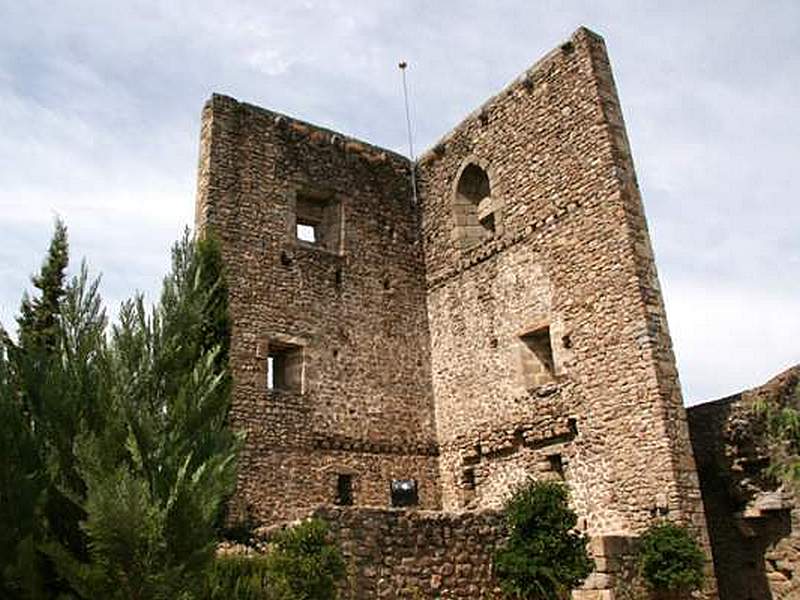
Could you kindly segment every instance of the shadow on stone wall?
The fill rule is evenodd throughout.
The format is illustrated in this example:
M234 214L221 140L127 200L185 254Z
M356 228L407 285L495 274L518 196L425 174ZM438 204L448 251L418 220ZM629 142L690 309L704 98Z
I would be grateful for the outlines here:
M800 568L800 512L795 507L795 498L783 489L778 481L768 475L769 449L765 444L762 424L753 411L754 402L763 401L785 404L797 401L793 395L800 378L800 367L796 367L775 378L763 386L728 398L689 408L688 413L691 439L695 454L719 589L720 598L727 600L764 600L800 597L800 582L793 580L794 571Z

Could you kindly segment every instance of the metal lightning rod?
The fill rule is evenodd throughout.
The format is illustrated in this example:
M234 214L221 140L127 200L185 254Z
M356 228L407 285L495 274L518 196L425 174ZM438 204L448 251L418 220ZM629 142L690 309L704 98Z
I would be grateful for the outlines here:
M402 61L397 65L401 71L407 129L409 152L411 161L410 176L412 191L413 204L417 205L417 192L415 170L415 159L409 105L406 75L407 62Z

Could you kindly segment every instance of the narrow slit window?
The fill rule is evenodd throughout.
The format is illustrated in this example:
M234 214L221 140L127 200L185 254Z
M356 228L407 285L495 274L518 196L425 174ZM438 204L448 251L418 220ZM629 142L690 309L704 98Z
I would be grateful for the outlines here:
M275 384L275 355L270 355L267 359L267 387L270 391L276 389Z
M462 482L465 489L470 490L474 490L476 486L476 481L475 472L474 468L465 468L462 473Z
M564 465L562 457L560 454L552 454L547 456L548 465L550 471L557 475L559 479L564 480L565 476Z
M337 483L335 504L342 506L349 506L353 505L353 476L349 474L339 474L337 477Z

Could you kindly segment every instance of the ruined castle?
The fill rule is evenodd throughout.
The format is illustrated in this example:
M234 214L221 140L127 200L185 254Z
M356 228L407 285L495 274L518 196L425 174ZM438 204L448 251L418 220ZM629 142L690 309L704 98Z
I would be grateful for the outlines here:
M211 227L221 241L228 272L233 330L231 361L234 378L232 423L247 432L236 507L258 523L273 524L301 516L322 505L339 520L338 534L354 538L367 530L406 570L399 575L388 558L381 573L398 590L412 579L427 594L450 586L454 597L475 597L487 570L484 546L492 541L493 513L516 485L529 477L564 479L596 557L613 556L657 517L688 523L708 550L706 522L673 353L644 213L611 69L602 38L583 27L466 118L415 162L393 152L229 97L214 95L203 109L196 220L199 228ZM393 536L414 536L415 527L436 537L443 524L464 559L434 557L416 571ZM584 598L611 598L614 572L609 560L586 586ZM359 566L365 597L382 597L374 567ZM484 527L477 543L459 528ZM409 175L414 169L419 193L412 193Z

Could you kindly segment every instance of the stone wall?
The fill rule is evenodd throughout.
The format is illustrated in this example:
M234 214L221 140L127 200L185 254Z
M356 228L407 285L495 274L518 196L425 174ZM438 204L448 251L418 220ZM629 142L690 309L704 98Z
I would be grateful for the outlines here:
M476 599L488 597L495 587L492 575L492 554L505 537L502 516L495 512L477 512L454 513L368 509L320 509L316 514L330 523L333 537L342 550L348 566L348 578L342 591L344 598L374 599L379 598L429 598Z
M248 432L235 517L247 515L262 523L282 521L335 498L339 476L351 477L354 505L388 507L391 479L417 480L420 508L453 510L497 508L516 485L528 477L565 479L583 527L594 538L635 536L658 516L690 524L708 548L703 510L670 339L641 201L612 74L602 38L582 28L448 134L417 162L419 204L409 188L410 162L403 157L325 129L222 96L211 98L203 113L197 207L197 226L213 229L221 239L230 282L233 329L231 360L234 373L233 425ZM315 239L303 240L298 226Z
M771 452L765 440L762 422L752 411L756 401L768 402L776 406L789 405L799 408L800 400L794 393L800 379L800 367L796 367L781 374L763 386L725 399L692 407L688 411L691 436L697 462L721 599L729 600L792 599L800 596L800 536L800 510L795 497L767 473Z
M336 472L353 475L354 502L385 507L389 504L389 481L394 478L418 479L422 507L439 507L423 262L419 241L418 210L410 200L407 159L325 130L215 94L203 111L197 222L201 228L211 227L221 240L230 285L233 326L231 361L234 376L233 425L247 431L247 443L240 469L240 507L261 523L289 518L313 505L334 500ZM302 216L303 202L328 212L337 222L327 228L325 245L299 240L294 226ZM286 389L268 389L267 359L276 351L285 352L294 365L286 374Z
M326 506L318 508L312 515L329 523L331 539L341 551L347 567L347 574L340 587L340 597L354 600L395 599L488 600L503 597L493 573L493 556L506 539L506 525L501 514L494 510L455 512L363 508L346 508ZM642 600L649 597L635 576L634 562L636 539L612 536L590 540L589 549L597 567L580 589L573 592L573 600ZM268 552L270 536L287 524L263 529L256 538L257 552Z
M466 506L498 506L511 484L557 461L574 493L575 503L591 535L637 534L659 513L691 524L704 540L705 524L673 356L645 220L613 80L602 39L583 28L477 110L418 161L432 353L433 391L437 418L443 508L451 510ZM472 216L464 208L463 177L478 168L488 179ZM527 344L526 336L541 336L550 347L545 361ZM475 232L484 224L482 237Z

